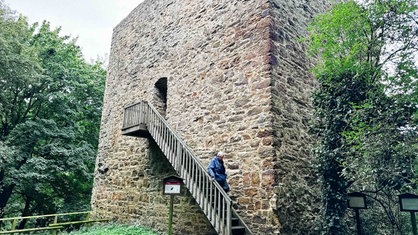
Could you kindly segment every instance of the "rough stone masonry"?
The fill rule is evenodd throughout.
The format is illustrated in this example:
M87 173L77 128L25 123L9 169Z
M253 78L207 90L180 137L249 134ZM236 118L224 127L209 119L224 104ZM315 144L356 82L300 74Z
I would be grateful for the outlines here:
M114 28L102 117L99 148L91 206L96 216L116 219L121 222L144 225L163 232L167 230L168 197L162 194L162 178L175 173L154 142L150 139L121 136L121 130L124 107L145 100L158 107L167 120L205 165L217 151L226 151L226 166L234 205L254 234L317 234L316 221L318 214L318 190L313 173L308 128L311 112L310 94L316 83L309 72L310 62L305 55L305 49L299 38L305 34L305 28L313 16L329 6L327 0L145 0ZM173 230L175 234L213 234L214 230L185 187L183 196L176 198Z

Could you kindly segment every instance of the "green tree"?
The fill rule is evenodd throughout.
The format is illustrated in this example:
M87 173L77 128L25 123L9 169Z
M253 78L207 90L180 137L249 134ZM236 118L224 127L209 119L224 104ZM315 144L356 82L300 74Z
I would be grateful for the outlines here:
M418 40L417 2L408 0L374 0L361 3L350 1L335 5L331 11L316 18L309 28L310 35L307 40L311 54L317 57L318 61L313 70L319 82L319 88L314 95L316 123L313 130L320 138L317 150L319 175L321 180L324 205L323 212L324 234L348 234L342 221L346 218L347 190L360 190L367 193L378 204L385 207L387 217L392 231L402 230L393 213L394 193L415 187L415 164L417 145L416 115L418 106L417 99L417 67L416 60Z
M0 78L0 119L1 123L0 138L0 218L7 214L16 214L29 215L35 213L51 213L61 210L81 209L88 207L91 189L94 160L97 150L98 138L105 73L100 63L92 64L86 63L76 41L66 36L59 36L60 29L51 30L48 21L40 24L29 25L25 17L17 16L0 1Z

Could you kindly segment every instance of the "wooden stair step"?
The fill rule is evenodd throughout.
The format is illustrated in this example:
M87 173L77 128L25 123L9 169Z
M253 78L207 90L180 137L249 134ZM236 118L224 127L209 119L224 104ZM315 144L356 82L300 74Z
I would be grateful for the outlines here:
M232 234L235 235L245 235L246 231L245 233L245 227L243 226L232 226Z
M231 219L231 225L234 226L239 226L239 219L235 217L234 217L232 218Z

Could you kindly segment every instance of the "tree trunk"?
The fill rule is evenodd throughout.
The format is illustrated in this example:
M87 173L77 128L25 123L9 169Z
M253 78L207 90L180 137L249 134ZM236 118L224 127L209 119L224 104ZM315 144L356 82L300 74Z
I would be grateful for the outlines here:
M4 185L3 181L5 176L5 172L6 171L2 170L0 172L0 188L2 191L0 190L0 218L4 218L5 210L5 208L12 194L13 190L16 185L17 184ZM23 159L23 160L19 162L17 167L15 168L18 170L26 163L28 159L26 158Z
M4 218L5 210L5 208L9 199L10 199L12 192L15 186L16 185L9 185L5 187L2 187L3 191L0 194L0 218ZM2 186L1 183L0 186Z
M0 140L5 138L9 133L9 129L7 123L8 122L4 123L3 122L1 131L2 133L0 135Z
M22 212L22 217L29 216L31 215L30 208L30 204L32 200L30 198L26 198L25 202L25 206ZM22 219L22 220L19 224L18 228L20 229L24 229L25 226L27 222L27 219Z

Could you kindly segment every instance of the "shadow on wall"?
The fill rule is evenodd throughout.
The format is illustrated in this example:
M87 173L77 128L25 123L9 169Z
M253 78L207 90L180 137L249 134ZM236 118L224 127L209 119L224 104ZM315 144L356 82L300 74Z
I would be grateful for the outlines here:
M149 139L149 152L150 168L149 166L151 176L155 177L162 180L164 178L171 175L176 175L176 172L167 159L164 154L153 139Z

